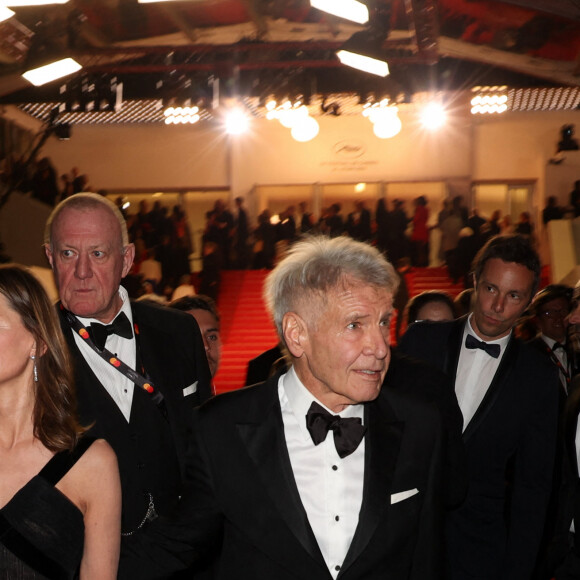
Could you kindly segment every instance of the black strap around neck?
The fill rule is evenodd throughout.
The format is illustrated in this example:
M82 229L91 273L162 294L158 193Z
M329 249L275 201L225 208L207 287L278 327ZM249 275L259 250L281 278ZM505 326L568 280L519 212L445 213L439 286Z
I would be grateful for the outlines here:
M73 313L69 311L60 303L60 308L70 326L85 342L89 346L104 360L119 372L142 389L148 393L151 399L157 406L167 419L167 412L163 394L155 388L152 382L142 374L133 369L112 353L105 348L101 350L95 345L91 338L89 331ZM135 338L138 346L138 338L139 334L138 325L134 323ZM137 350L139 354L139 348Z

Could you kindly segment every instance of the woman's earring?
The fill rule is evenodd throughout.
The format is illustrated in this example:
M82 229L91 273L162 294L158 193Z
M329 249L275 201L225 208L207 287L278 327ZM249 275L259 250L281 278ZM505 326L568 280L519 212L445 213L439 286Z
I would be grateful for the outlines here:
M31 355L30 357L33 361L33 370L34 382L38 382L38 375L36 361L36 357L35 355Z

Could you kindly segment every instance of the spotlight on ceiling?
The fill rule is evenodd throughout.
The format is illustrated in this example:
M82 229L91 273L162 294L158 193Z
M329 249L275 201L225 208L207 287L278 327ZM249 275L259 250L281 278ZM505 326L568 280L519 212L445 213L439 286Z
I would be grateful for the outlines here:
M0 22L7 20L12 17L16 13L5 6L0 6Z
M195 124L201 119L199 106L194 106L192 107L169 107L164 110L165 124Z
M65 4L70 0L6 0L3 4L9 7L16 7L37 6L53 4Z
M369 19L369 12L366 5L356 0L310 0L311 6L320 10L364 25Z
M388 98L373 104L368 103L364 108L363 115L369 119L373 125L373 132L378 138L387 139L394 137L401 131L402 123L398 115L398 107L389 104Z
M227 134L238 135L245 133L249 127L249 118L245 111L239 108L234 108L227 113L225 119L225 126Z
M22 74L23 77L35 86L41 86L52 81L76 72L80 70L83 67L72 58L65 58L46 65L31 69Z
M443 126L447 118L447 114L442 104L437 102L432 102L423 107L420 115L423 126L431 130L435 130Z
M389 69L382 46L382 38L371 35L366 30L355 33L345 42L337 53L337 55L342 64L349 66L356 69L383 77L386 77L389 73Z
M313 118L309 116L305 116L292 126L291 131L291 135L297 142L308 142L315 138L318 134L320 129L317 121Z

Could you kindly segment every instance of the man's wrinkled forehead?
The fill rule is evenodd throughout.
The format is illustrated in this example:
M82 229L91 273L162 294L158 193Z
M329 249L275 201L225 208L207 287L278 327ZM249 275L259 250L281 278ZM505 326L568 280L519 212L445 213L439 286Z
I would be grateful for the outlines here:
M92 207L66 207L56 216L51 226L51 242L56 238L60 238L61 243L66 243L66 240L62 239L62 233L63 225L71 223L81 226L84 224L91 224L97 219L103 218L104 222L112 229L114 239L110 240L113 245L118 242L121 247L123 246L122 233L121 228L113 213L109 211L107 207Z

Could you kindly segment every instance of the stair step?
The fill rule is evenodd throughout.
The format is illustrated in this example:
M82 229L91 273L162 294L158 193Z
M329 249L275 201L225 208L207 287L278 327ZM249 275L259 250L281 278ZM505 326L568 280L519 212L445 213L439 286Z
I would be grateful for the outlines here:
M269 272L264 270L256 271L249 270L241 271L228 270L223 272L220 294L218 300L218 308L221 316L223 351L220 369L215 378L215 384L218 393L239 389L244 386L248 361L275 345L277 341L276 332L262 297L264 281ZM446 267L436 268L416 268L406 275L410 297L426 290L443 290L454 296L464 289L462 283L455 284L449 279ZM395 344L394 323L391 327L391 343ZM396 321L396 312L392 322Z

